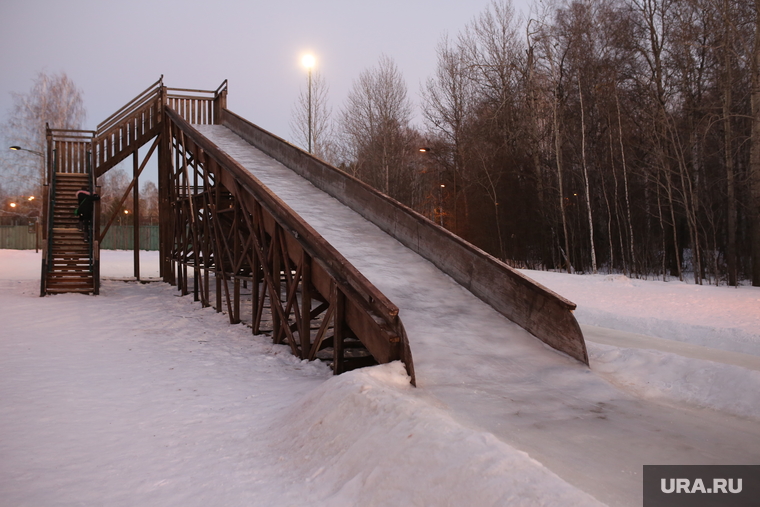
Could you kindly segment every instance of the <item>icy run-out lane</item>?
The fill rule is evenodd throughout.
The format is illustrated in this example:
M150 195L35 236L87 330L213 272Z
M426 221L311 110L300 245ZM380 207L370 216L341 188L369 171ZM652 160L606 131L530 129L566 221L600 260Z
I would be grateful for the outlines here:
M201 126L199 130L262 181L319 232L400 308L400 315L409 336L420 391L462 423L490 432L502 441L531 455L563 478L609 505L640 505L642 464L752 464L760 458L760 426L754 421L731 417L712 411L670 406L646 401L617 388L601 376L565 356L555 352L501 316L427 262L351 210L251 146L222 126Z

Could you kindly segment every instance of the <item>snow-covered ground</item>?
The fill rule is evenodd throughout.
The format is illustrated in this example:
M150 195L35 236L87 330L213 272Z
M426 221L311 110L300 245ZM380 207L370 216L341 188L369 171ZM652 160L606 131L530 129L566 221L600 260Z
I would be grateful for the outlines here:
M246 326L230 326L225 316L182 297L169 285L108 280L132 275L132 253L102 251L102 294L97 297L69 294L39 298L39 255L29 251L0 251L0 505L224 506L360 505L598 505L591 497L566 483L530 457L484 432L458 424L445 409L429 402L423 392L412 388L400 362L332 377L326 365L298 361L285 346L271 344L267 338L252 336ZM142 252L143 277L155 274L156 253Z
M332 377L324 364L297 361L286 347L272 345L266 338L252 336L245 326L230 326L225 316L203 308L164 284L108 280L132 275L132 253L103 251L101 297L68 294L39 299L39 255L29 251L1 250L0 259L0 505L272 505L598 505L597 501L494 433L465 422L424 387L410 388L402 365L395 363ZM600 326L645 332L654 320L680 330L679 340L710 338L704 327L714 328L715 347L744 350L747 343L760 343L758 289L733 289L537 272L525 272L579 304L578 320ZM739 413L752 425L760 421L760 371L646 348L625 348L588 341L593 371L640 398L655 398ZM157 276L156 252L142 252L142 277ZM736 335L735 328L742 329L739 347L724 337ZM491 413L470 413L470 421L487 420ZM506 403L514 386L500 386ZM551 383L552 370L538 374Z
M682 402L760 420L760 288L748 286L735 288L696 285L677 281L664 282L630 279L622 275L568 275L563 273L523 270L526 275L570 299L578 305L575 315L584 330L593 369L624 388L640 396L659 400ZM611 339L608 329L623 331Z

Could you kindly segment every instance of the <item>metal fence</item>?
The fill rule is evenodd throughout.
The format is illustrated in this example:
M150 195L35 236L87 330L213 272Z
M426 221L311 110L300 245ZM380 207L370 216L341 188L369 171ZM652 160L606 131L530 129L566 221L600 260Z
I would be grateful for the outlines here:
M36 236L36 228L33 222L30 226L24 225L0 225L0 249L18 249L23 250L30 249L34 249L41 245L41 236L38 240Z
M0 226L0 249L35 249L37 244L35 236L35 229L33 225L14 225L10 226ZM101 249L114 250L132 250L134 242L133 225L112 225L101 245ZM159 225L140 226L140 250L158 250L159 242Z

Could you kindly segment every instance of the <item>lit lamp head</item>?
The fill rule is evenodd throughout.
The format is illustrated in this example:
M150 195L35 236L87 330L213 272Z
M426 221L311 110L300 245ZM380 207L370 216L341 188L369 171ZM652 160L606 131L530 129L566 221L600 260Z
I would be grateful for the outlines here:
M302 56L302 64L309 70L311 70L315 65L316 61L314 56L310 54L309 54Z
M10 150L14 151L18 151L22 149L21 148L20 146L10 146Z

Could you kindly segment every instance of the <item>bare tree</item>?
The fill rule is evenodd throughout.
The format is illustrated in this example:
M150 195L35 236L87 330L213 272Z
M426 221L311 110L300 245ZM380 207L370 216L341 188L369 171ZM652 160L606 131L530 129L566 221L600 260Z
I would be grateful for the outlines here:
M407 97L407 89L402 76L393 60L383 54L376 68L365 70L353 84L340 119L340 129L345 147L351 172L379 190L402 201L406 201L404 194L410 187L411 172L406 170L413 150L410 141L412 106Z
M458 201L467 173L466 166L468 145L468 123L471 123L474 104L474 86L471 63L467 58L460 46L453 46L445 36L437 47L438 65L435 76L428 80L422 93L423 99L423 116L428 130L433 138L441 138L445 153L439 153L437 159L452 176L452 229L455 234L459 234L458 219Z
M292 110L290 127L297 144L305 148L309 145L309 133L311 130L312 153L316 156L330 163L336 163L336 154L333 137L333 129L331 120L332 112L328 99L329 87L320 71L315 71L312 76L311 89L311 99L309 99L309 90L301 89ZM311 129L308 126L311 121ZM308 113L311 107L311 114Z
M123 164L119 164L99 178L101 201L101 208L105 217L110 217L115 214L122 213L132 203L129 199L119 207L121 197L124 195L125 191L129 186L131 180L123 166Z
M151 225L158 222L159 215L158 204L158 189L156 185L153 181L148 181L143 184L139 194L140 198L140 210L139 215L142 220Z
M46 123L52 128L69 129L81 129L86 116L81 92L64 72L51 75L41 71L33 81L33 85L29 93L12 93L13 103L9 119L2 129L3 136L9 145L17 145L29 150L44 154L46 150ZM28 152L20 151L12 162L13 171L7 176L18 185L31 181L34 188L45 181L44 158Z

